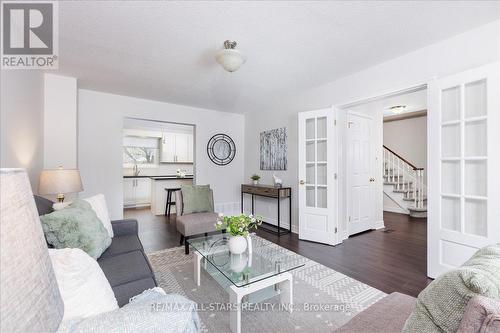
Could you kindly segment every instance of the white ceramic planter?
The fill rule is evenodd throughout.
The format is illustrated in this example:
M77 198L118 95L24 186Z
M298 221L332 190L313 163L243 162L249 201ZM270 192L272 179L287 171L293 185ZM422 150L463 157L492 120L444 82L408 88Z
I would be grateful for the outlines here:
M237 254L237 255L241 254L246 251L247 245L247 241L245 237L241 236L231 236L229 239L229 251L233 254Z
M246 267L247 269L248 259L246 254L239 255L233 254L232 254L231 256L230 267L233 272L237 273L241 273Z
M253 180L253 184L256 185L260 184L259 183L259 181L257 180Z

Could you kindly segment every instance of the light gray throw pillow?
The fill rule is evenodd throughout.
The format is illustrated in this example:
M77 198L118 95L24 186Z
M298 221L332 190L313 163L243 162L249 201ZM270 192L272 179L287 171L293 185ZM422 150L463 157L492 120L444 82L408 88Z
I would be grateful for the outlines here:
M78 248L84 251L95 259L99 258L102 253L108 248L111 243L111 238L89 203L83 200L77 200L65 208L40 217L47 242L56 249L65 248Z
M212 195L209 185L182 185L181 190L183 201L183 214L199 213L206 212L213 212L214 210L213 204Z
M450 271L438 277L418 295L416 307L406 322L403 332L407 333L428 332L457 332L465 312L465 308L471 298L479 295L495 299L500 299L500 244L494 244L479 250L463 265L455 270Z
M196 333L200 331L200 323L198 314L196 311L196 303L180 295L174 294L167 294L160 288L155 288L146 291L130 300L128 304L117 310L112 311L81 320L75 320L63 321L57 333L82 333L86 332L121 333L147 332L152 333Z

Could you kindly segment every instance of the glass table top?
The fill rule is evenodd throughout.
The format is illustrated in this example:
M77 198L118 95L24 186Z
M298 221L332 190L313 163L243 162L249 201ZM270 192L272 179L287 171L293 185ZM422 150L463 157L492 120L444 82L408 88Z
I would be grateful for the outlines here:
M252 243L252 254L248 255L248 249L242 255L235 255L230 253L228 245L229 238L229 234L217 234L204 237L194 238L187 240L190 246L196 251L201 254L203 267L217 281L224 286L227 281L238 287L243 287L261 280L304 266L307 259L299 255L289 251L273 243L254 235L250 236Z

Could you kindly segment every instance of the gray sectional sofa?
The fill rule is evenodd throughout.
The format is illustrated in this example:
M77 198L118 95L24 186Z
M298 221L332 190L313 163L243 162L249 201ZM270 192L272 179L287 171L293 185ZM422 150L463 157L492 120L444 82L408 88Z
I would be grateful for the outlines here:
M156 287L157 283L141 242L138 236L138 225L136 220L130 219L112 221L114 236L111 244L108 248L97 260L97 261L111 285L118 303L120 307L128 303L130 298L139 294L148 289ZM53 202L42 197L34 196L39 216L53 212Z

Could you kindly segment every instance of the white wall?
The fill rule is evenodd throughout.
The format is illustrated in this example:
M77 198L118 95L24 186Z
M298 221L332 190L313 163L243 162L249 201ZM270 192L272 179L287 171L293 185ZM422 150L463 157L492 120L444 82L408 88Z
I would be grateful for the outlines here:
M257 109L253 112L248 114L245 123L245 143L246 147L245 166L245 178L247 179L254 173L258 173L263 176L263 182L271 182L272 171L259 171L259 133L264 130L286 126L288 130L288 159L289 171L276 173L284 180L284 184L292 186L294 197L293 224L298 225L297 186L298 182L297 161L297 112L324 108L333 105L340 106L354 101L382 95L425 83L437 77L459 72L498 60L500 56L500 21L496 21L478 28L426 47L330 83L284 98L277 99L274 105L266 109Z
M43 74L36 70L2 70L1 74L0 139L0 167L17 167L26 168L29 176L33 191L37 192L39 175L43 167Z
M44 97L44 169L54 169L60 166L67 169L77 168L77 78L49 74L45 74L44 81L45 90Z
M195 156L196 166L195 175L197 184L210 184L214 190L216 208L223 209L227 212L236 210L239 206L240 185L243 180L244 168L244 125L245 117L241 115L166 103L81 89L78 92L78 161L85 190L83 196L92 195L101 192L105 194L112 218L117 219L123 217L122 152L122 142L123 122L125 117L133 117L152 120L191 124L195 125L195 137L196 147ZM211 136L218 133L225 133L232 137L236 145L237 152L234 160L228 165L223 167L213 164L209 159L206 152L206 145Z
M427 167L427 136L425 135L427 132L427 116L422 116L424 117L413 118L394 121L384 122L383 129L383 143L392 150L406 159L417 167Z

